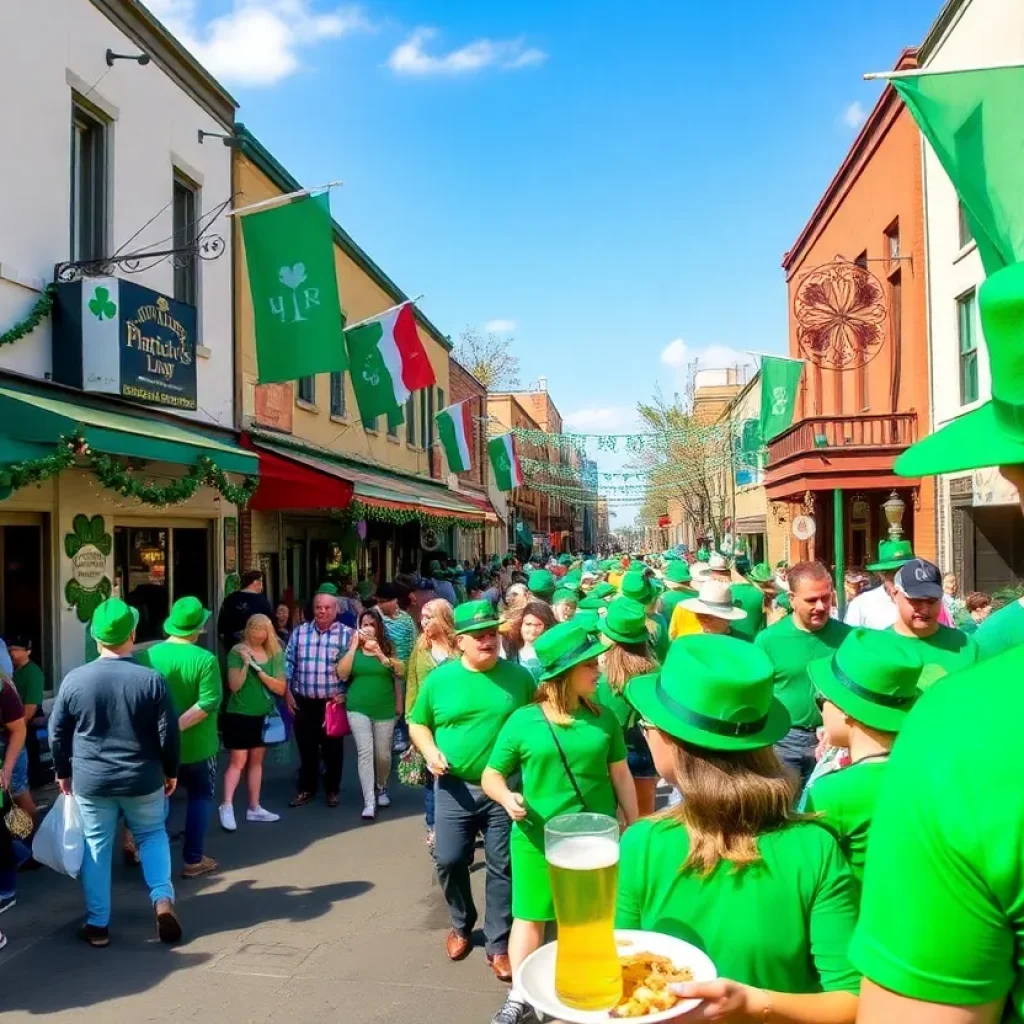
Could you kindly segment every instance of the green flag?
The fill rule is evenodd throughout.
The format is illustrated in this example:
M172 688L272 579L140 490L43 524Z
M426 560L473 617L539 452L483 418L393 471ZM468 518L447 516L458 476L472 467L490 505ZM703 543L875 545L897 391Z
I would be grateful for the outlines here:
M1024 188L1020 187L1024 160L1024 119L1021 114L1024 97L1024 66L941 73L928 73L891 80L952 182L962 202L987 275L1005 266L1024 259Z
M765 444L792 425L797 390L804 365L800 360L764 356L761 365L761 395L760 426L762 440Z
M255 339L259 383L289 381L323 372L344 371L348 365L342 334L343 322L336 276L333 233L327 192L314 196L306 196L283 205L242 216L242 230L253 307Z

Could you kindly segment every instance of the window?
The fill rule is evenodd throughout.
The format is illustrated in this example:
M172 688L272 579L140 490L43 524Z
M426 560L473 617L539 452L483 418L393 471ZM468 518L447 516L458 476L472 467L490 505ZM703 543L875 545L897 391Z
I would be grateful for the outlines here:
M900 246L899 223L897 218L886 230L885 235L886 243L885 250L887 257L890 261L898 260L900 256Z
M368 419L364 418L361 421L363 427L365 431L375 433L379 432L379 424L378 426L379 416Z
M420 427L419 438L421 447L427 447L428 432L427 409L427 398L428 390L419 391L420 419Z
M386 419L387 423L387 433L389 437L398 438L398 428L404 421L403 409L400 407L387 415Z
M435 428L434 419L434 389L428 388L423 392L426 404L426 431L424 439L424 446L428 451L432 450L434 443L434 432Z
M974 238L966 210L962 202L958 200L958 239L960 248L962 249L971 243Z
M415 393L410 393L407 400L405 413L406 429L406 440L409 445L416 445L415 415Z
M75 96L72 107L71 148L70 244L70 255L73 260L99 259L107 255L107 171L108 161L106 124L82 101Z
M978 347L976 327L976 291L971 291L957 299L959 354L959 377L961 406L977 401L979 396L978 379Z
M332 372L330 376L330 412L331 416L345 417L347 413L346 410L346 397L344 376L344 372Z
M439 388L437 390L437 410L438 412L445 408L444 393L443 389Z
M196 185L176 171L173 180L173 246L180 249L194 245L197 236L199 213L199 191ZM173 292L174 298L194 306L198 305L199 261L198 257L175 261Z
M312 405L315 404L315 376L308 376L299 379L297 395L298 400Z

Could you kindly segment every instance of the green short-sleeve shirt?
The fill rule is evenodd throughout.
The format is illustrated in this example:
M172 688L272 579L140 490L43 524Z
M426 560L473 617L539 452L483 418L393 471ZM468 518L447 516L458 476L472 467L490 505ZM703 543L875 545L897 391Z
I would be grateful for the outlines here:
M378 658L367 654L360 649L356 651L346 691L346 707L348 711L362 714L374 720L387 720L396 718L396 701L393 670Z
M24 705L41 705L44 699L45 681L44 674L39 665L30 660L24 665L14 670L13 683Z
M230 713L254 716L265 716L274 709L274 698L250 666L240 690L230 695L226 709ZM264 673L275 678L281 679L285 678L284 652L279 652L262 666ZM244 662L239 652L231 650L227 658L227 668L232 669L242 668Z
M804 810L823 814L822 823L834 833L856 879L861 880L866 857L868 833L887 765L886 758L872 758L839 770L822 775L807 789Z
M1024 647L1018 647L944 681L927 692L908 717L891 756L873 820L859 922L850 957L871 981L905 997L945 1004L978 1005L1008 999L1002 1022L1024 1022L1024 791L1018 745L1012 741L1012 724L1024 717Z
M651 633L651 642L655 655L659 663L664 663L670 644L668 625L664 616L658 613L648 614L648 621L654 624Z
M789 993L809 993L838 990L858 992L861 978L846 954L857 919L854 880L833 835L816 823L798 823L759 837L761 861L738 870L729 862L720 862L708 877L682 868L690 850L687 829L675 820L644 819L625 831L621 841L616 927L650 930L673 935L703 949L716 965L719 976L766 989Z
M622 729L628 728L637 716L632 706L625 697L623 693L614 691L602 672L598 680L597 687L594 697L595 702L612 712Z
M665 591L661 596L661 613L670 624L675 607L683 600L694 598L698 596L696 591L689 589L671 589Z
M852 628L831 617L821 630L814 632L798 629L794 616L788 616L757 634L755 642L770 658L774 666L774 695L788 708L793 726L818 727L823 723L814 701L814 688L807 671L807 665L813 660L831 656Z
M940 625L937 632L930 637L924 638L901 636L905 643L912 646L914 653L920 657L925 667L920 676L920 688L925 689L944 676L971 666L981 660L978 645L974 638L960 630ZM890 626L891 633L896 631Z
M746 612L746 618L735 621L730 628L732 632L742 638L752 640L761 632L765 625L764 604L764 595L754 584L732 584L731 593L734 604Z
M505 660L499 660L492 669L482 673L467 669L460 660L453 660L438 667L427 676L408 719L410 723L425 726L432 730L436 744L448 761L452 775L467 782L478 783L502 726L515 710L531 702L537 687L529 671Z
M996 656L1013 647L1024 642L1024 607L1019 600L1015 600L997 611L993 612L982 622L973 635L979 649L979 660Z

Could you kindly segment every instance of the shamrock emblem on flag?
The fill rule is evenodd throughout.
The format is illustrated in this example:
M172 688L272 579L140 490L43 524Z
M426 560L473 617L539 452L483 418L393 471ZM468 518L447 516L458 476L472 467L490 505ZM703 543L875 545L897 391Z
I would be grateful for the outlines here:
M93 296L88 303L88 307L98 320L113 319L117 312L117 305L111 300L109 290L102 286L97 286L94 290Z
M775 387L772 393L773 400L771 410L771 414L776 416L783 415L786 410L788 394L786 389L782 387Z
M369 355L365 361L362 373L362 377L366 382L375 387L379 385L380 381L380 376L376 369L372 355Z

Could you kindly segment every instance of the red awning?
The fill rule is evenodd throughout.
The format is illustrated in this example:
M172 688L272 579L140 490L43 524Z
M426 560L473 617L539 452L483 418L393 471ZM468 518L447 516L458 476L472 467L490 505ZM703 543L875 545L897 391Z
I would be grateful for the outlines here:
M247 434L241 434L242 446L257 453L259 457L259 485L250 504L251 509L266 511L288 509L343 509L353 500L354 482L335 475L312 468L302 462L268 450L253 442Z

